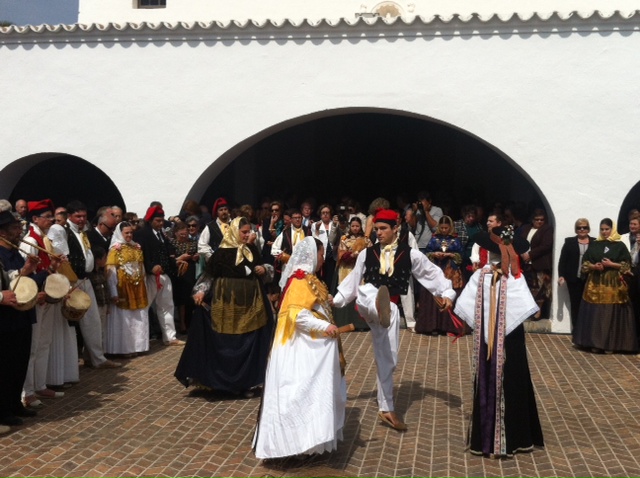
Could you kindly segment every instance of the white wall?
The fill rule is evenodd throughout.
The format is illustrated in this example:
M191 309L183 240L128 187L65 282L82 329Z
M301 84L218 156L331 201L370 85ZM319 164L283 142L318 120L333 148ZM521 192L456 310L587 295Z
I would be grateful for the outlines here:
M598 9L609 15L616 10L632 13L639 5L633 0L610 0L606 2L595 0L537 0L533 2L529 0L488 0L480 2L476 0L387 1L379 0L194 0L167 0L166 8L156 9L138 9L132 7L138 4L137 0L80 0L79 23L106 23L178 21L217 21L221 22L254 20L258 21L290 19L296 20L307 19L317 20L322 19L355 18L356 14L375 12L382 4L395 4L403 15L419 15L423 16L460 14L464 16L476 13L486 17L495 13L506 17L514 13L529 17L535 12L539 12L545 16L555 11L566 13L576 11L587 15Z
M75 34L0 35L0 90L5 92L0 120L0 171L20 158L40 152L57 152L78 156L98 166L115 181L131 210L143 211L151 199L161 199L168 211L177 211L198 177L220 157L246 139L284 121L340 108L380 108L435 118L472 133L506 154L532 178L550 205L557 227L555 257L578 216L588 217L594 226L604 216L616 217L624 197L639 179L635 158L640 147L640 34L608 34L478 35L443 37L393 37L387 28L385 38L373 27L367 38L339 39L350 31L346 27L330 39L285 40L294 30L276 30L282 38L262 41L241 38L236 41L217 41L204 31L195 32L203 41L182 41L185 31L164 29L138 32L139 41L128 41L128 30L116 41L99 41L108 35L96 30ZM10 193L13 179L0 173L0 196ZM556 313L555 331L568 331L568 316Z

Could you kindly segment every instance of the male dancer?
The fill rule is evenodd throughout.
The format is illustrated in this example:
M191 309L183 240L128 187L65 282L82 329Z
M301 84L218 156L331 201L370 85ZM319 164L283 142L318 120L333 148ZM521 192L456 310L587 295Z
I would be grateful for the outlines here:
M407 293L409 282L412 276L441 302L443 308L450 308L456 295L449 280L445 278L442 270L429 261L425 255L403 243L399 243L397 237L397 215L395 211L382 209L377 212L374 218L374 226L379 243L367 249L365 254L360 254L353 270L341 283L333 300L334 306L341 308L355 299L358 312L368 323L371 329L377 372L379 418L394 429L404 431L407 427L394 411L393 394L393 373L397 364L399 325L399 311L396 305L400 295Z

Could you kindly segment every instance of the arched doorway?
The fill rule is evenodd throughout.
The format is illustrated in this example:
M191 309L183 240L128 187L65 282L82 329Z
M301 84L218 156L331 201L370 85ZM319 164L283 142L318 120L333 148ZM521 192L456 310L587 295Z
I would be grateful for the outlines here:
M14 204L17 199L36 200L50 197L56 206L65 206L70 200L78 199L86 204L90 216L101 207L107 205L118 205L126 210L126 205L122 196L113 182L104 172L86 160L71 155L56 153L41 153L22 158L10 164L3 172L3 189L11 191L8 199Z
M365 209L372 198L383 196L392 200L401 195L414 202L418 191L429 190L435 203L453 216L458 216L461 205L473 203L489 208L513 202L524 203L525 215L535 207L544 207L553 223L553 215L538 187L517 163L492 146L469 133L433 119L405 113L374 109L358 110L347 109L323 112L276 125L239 145L219 159L198 180L200 194L193 194L193 198L209 205L219 196L229 197L237 204L245 203L256 204L265 196L288 200L296 205L308 196L336 205L344 195L357 199Z

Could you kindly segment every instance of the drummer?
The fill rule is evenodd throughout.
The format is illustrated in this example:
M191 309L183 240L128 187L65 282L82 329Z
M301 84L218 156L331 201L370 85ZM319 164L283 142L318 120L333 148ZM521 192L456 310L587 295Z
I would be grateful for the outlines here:
M21 394L27 371L31 346L32 325L35 321L35 313L33 309L26 311L17 310L18 300L10 285L10 280L23 276L29 276L42 285L48 272L35 273L38 262L38 258L31 258L26 261L17 250L22 231L21 221L9 211L1 211L0 216L0 277L1 293L0 300L0 378L0 425L17 426L23 424L22 417L36 416L36 411L25 408L21 401Z
M47 375L50 358L50 351L54 333L60 335L65 332L58 330L54 332L54 328L68 327L66 321L61 319L61 303L42 303L35 307L37 321L33 326L31 351L26 379L24 384L25 406L36 408L42 405L41 399L61 398L65 394L47 388ZM30 255L38 257L40 261L36 268L36 272L56 273L59 262L41 249L53 252L53 248L46 234L54 222L54 204L49 198L39 201L28 201L28 216L30 220L29 231L23 240L37 247L21 244L21 253L25 259ZM53 362L64 361L63 357L53 358ZM64 351L59 347L55 352L62 355ZM78 369L76 365L76 372L75 381L78 381Z

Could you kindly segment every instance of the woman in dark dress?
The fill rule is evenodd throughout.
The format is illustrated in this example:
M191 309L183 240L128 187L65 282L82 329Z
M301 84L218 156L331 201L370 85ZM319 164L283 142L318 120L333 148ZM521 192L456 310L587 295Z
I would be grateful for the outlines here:
M253 244L247 244L252 229L246 218L241 217L233 220L219 247L209 260L205 271L194 288L194 301L197 306L192 319L187 342L175 373L176 378L187 387L193 385L201 388L253 396L252 389L263 384L273 327L272 310L264 292L263 281L273 276L273 268L263 265L260 252Z
M561 251L558 267L558 284L561 286L566 284L568 290L570 301L570 313L572 329L576 328L575 327L583 291L586 280L582 273L582 263L583 257L589 246L596 239L589 236L590 228L589 222L586 218L581 218L576 221L575 226L576 236L566 238Z
M630 271L631 259L629 251L620 238L610 218L605 218L600 222L600 237L589 246L583 258L583 272L588 275L580 307L576 326L573 332L573 341L576 346L591 349L594 353L611 352L638 352L638 342L634 314L624 276Z
M532 451L536 447L545 446L528 363L523 322L539 310L520 270L518 255L526 251L529 246L527 241L518 236L514 236L513 227L504 228L495 228L489 233L482 232L477 235L477 243L488 252L488 264L474 273L456 303L455 313L474 329L473 342L473 405L467 440L469 451L474 454L498 458L511 456L518 452Z
M453 222L449 216L444 216L439 219L436 231L427 246L427 256L429 260L441 268L447 279L451 280L453 288L458 296L464 287L464 281L461 268L462 260L462 245L454 230ZM433 295L423 289L420 294L418 309L416 315L415 332L423 334L458 334L462 331L457 329L448 312L440 309L434 300Z

